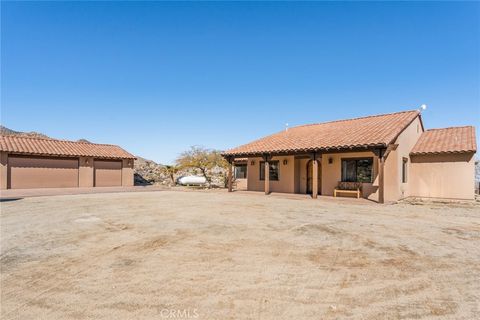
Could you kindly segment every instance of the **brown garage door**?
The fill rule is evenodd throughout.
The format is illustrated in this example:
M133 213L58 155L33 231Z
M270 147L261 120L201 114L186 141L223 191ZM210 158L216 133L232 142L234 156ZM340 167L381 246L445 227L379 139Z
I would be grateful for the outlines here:
M94 160L95 176L95 187L114 186L122 186L122 162L120 161Z
M8 156L8 187L13 189L32 188L74 187L78 187L78 177L79 169L78 159L53 158L43 157L15 156Z

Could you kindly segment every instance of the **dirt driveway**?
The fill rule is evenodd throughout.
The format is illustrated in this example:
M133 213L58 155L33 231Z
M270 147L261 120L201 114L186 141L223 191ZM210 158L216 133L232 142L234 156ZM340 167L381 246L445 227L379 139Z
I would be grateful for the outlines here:
M452 207L402 204L386 205L285 198L250 194L164 191L159 192L73 195L29 198L1 203L1 319L358 319L475 319L480 313L480 208L476 206Z

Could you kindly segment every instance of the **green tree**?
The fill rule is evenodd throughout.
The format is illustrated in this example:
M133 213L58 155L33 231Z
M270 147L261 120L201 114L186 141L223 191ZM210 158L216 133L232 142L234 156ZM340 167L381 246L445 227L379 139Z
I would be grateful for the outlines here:
M192 168L198 170L205 178L209 186L211 185L212 177L211 172L210 174L211 169L218 167L224 169L228 168L228 162L221 156L220 151L212 149L208 149L203 147L197 146L192 146L190 149L180 154L176 161L177 166L181 168Z

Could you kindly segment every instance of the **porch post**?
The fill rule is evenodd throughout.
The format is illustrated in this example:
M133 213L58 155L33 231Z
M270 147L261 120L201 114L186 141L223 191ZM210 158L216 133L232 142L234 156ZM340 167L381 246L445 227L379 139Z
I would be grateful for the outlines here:
M233 167L233 162L231 158L228 159L229 164L228 171L228 192L232 192L232 179L233 173L232 175Z
M267 160L265 160L265 172L264 176L265 186L265 195L268 195L270 193L269 172L269 161Z
M314 159L312 162L312 185L312 198L316 199L318 194L318 162L314 157Z
M383 204L384 202L384 169L385 159L383 150L380 150L378 154L379 161L378 165L379 169L379 181L378 198L378 202Z

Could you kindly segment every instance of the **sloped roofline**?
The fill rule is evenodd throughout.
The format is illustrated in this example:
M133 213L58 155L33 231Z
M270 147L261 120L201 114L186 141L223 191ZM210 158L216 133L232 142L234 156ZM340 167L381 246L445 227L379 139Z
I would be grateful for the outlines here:
M8 147L5 149L0 145L0 151L10 153L8 154L27 155L47 156L62 157L76 157L80 156L107 159L137 159L134 155L130 153L121 147L117 145L111 144L104 144L87 142L56 139L47 138L41 137L34 137L18 135L0 134L0 138L11 141L10 143L16 144L22 140L41 141L53 143L60 143L78 145L82 145L82 147L86 147L90 146L95 147L107 147L114 148L124 153L124 155L103 155L99 154L95 155L94 153L90 154L83 154L79 152L78 154L72 153L55 152L41 151L29 151L10 149Z
M422 140L423 136L420 137L410 153L411 156L431 155L448 154L457 154L472 153L476 153L477 149L476 139L475 132L475 126L469 125L462 126L451 126L443 128L435 128L429 129L423 132L423 135L427 134L431 132L440 131L455 130L468 129L472 130L469 132L471 140L467 140L467 145L460 148L458 148L458 145L454 148L442 150L434 150L436 151L426 150L419 151L417 150Z
M121 148L119 145L102 143L98 143L81 141L76 141L63 139L59 139L42 137L37 137L18 134L20 135L14 134L0 134L0 136L5 137L11 137L25 139L39 140L52 141L65 142L69 143L82 144L89 144L107 146L117 147Z
M420 122L420 124L422 128L422 133L425 132L425 131L422 118L421 116L421 112L417 110L418 113L416 117L415 117L407 124L405 126L392 140L389 144L390 144L394 143L403 132L418 118ZM410 112L414 111L413 109L412 111L408 111Z
M351 118L343 119L333 120L322 122L313 123L295 126L290 128L295 128L311 126L326 124L333 123L350 121L359 120L378 117L398 114L405 113L417 112L419 114L421 113L417 110L406 110L404 111L392 112L388 113L373 115L363 116Z
M265 151L238 153L229 153L229 151L272 136L282 133L282 131L277 132L232 149L226 151L220 154L226 158L232 158L250 156L257 156L265 154L276 155L284 155L290 153L297 153L318 152L323 151L332 152L344 150L352 151L356 150L360 151L364 150L381 148L385 148L390 144L394 143L398 138L415 119L419 118L423 133L425 131L420 110L405 110L407 111L392 112L390 113L373 115L344 119L322 122L308 124L292 127L291 129L320 125L342 122L352 121L398 114L407 113L416 113L416 116L411 119L394 137L389 143L382 143L380 144L376 143L353 146L323 147L284 150L277 152Z

